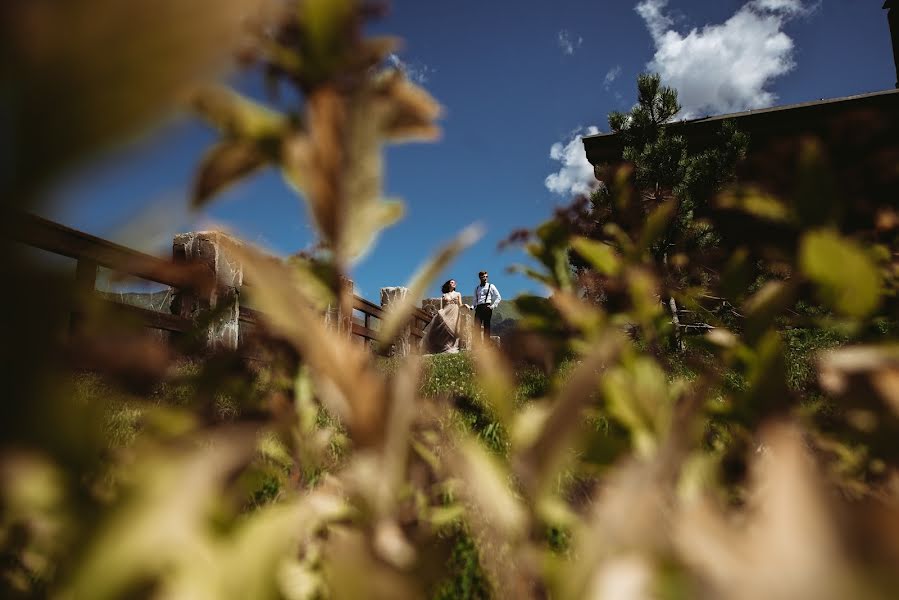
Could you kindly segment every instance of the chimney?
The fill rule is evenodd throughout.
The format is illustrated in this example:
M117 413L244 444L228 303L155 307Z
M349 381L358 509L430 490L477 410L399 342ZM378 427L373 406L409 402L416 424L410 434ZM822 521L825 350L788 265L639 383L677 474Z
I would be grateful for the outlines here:
M897 77L896 87L899 88L899 17L895 8L899 5L899 1L895 0L886 0L882 8L888 10L887 17L891 34L894 63L896 69Z

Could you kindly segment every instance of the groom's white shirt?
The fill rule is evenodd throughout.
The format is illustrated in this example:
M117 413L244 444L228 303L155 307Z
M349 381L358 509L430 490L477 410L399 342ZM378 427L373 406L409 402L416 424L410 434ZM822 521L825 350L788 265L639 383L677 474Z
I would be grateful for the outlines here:
M474 297L475 299L475 306L486 303L490 305L491 309L495 309L501 300L501 297L495 285L489 282L486 286L482 285L478 285L475 291Z

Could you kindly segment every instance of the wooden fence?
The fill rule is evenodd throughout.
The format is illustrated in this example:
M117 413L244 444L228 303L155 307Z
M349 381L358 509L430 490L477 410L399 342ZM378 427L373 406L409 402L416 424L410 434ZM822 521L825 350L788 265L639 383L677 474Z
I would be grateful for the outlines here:
M119 273L168 286L174 290L202 290L214 285L213 274L199 265L182 263L153 256L56 223L31 214L20 213L8 216L7 225L10 236L14 241L58 255L74 259L76 263L75 273L76 289L79 293L95 293L98 267L104 267ZM178 333L190 331L196 326L192 318L156 311L107 299L100 299L111 310L127 314L148 328ZM380 306L354 294L352 307L351 332L356 338L369 342L377 339L379 325L386 311ZM419 307L413 310L410 332L412 344L422 338L424 329L431 317ZM265 316L250 308L239 306L239 322L255 327Z

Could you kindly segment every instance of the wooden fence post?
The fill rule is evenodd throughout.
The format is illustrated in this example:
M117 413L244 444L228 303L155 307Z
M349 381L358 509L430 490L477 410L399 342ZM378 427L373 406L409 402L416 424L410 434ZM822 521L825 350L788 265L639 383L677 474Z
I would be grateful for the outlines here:
M221 232L209 231L205 232L192 232L175 235L173 242L173 261L199 264L208 269L214 277L215 284L206 292L198 292L194 290L178 290L172 305L172 311L181 316L196 319L202 316L216 315L207 326L207 344L209 348L236 350L239 343L239 295L243 280L242 266L232 257L228 255L223 243L227 238L230 243L238 243Z
M69 333L74 333L78 331L82 317L81 311L85 304L94 294L99 266L95 261L84 258L77 259L76 267L74 289L75 310L70 314Z

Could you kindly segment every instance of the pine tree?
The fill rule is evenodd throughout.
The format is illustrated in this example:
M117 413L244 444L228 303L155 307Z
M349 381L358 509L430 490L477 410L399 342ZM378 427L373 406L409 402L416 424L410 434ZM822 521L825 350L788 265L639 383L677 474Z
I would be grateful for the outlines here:
M714 245L717 238L713 228L701 219L709 201L725 184L734 178L736 163L745 156L749 138L729 121L723 123L714 141L702 149L691 149L683 136L671 133L667 126L681 110L676 89L662 85L659 74L641 74L637 80L638 102L628 113L613 112L607 117L611 131L619 136L623 147L622 160L632 164L634 184L642 200L640 208L643 217L664 201L677 203L668 229L653 248L654 255L663 262L675 251L690 251ZM610 201L602 187L591 199L599 215Z
M658 74L641 74L637 80L638 102L628 113L613 112L607 117L611 131L618 136L622 146L621 162L631 166L629 187L634 193L621 195L620 164L599 166L598 172L618 193L603 185L590 196L589 203L583 201L556 215L576 233L617 246L622 233L635 240L645 230L652 214L661 227L648 250L668 292L661 300L671 312L672 321L678 325L678 307L671 292L712 283L714 272L701 269L682 270L678 267L687 260L694 265L721 241L710 220L705 218L710 201L726 184L734 179L736 165L746 154L749 138L728 121L723 122L716 136L702 147L691 147L685 137L672 131L671 124L681 110L676 90L663 84ZM601 302L610 300L604 277L597 275L576 251L570 251L569 259L588 295ZM679 335L675 341L680 348Z

